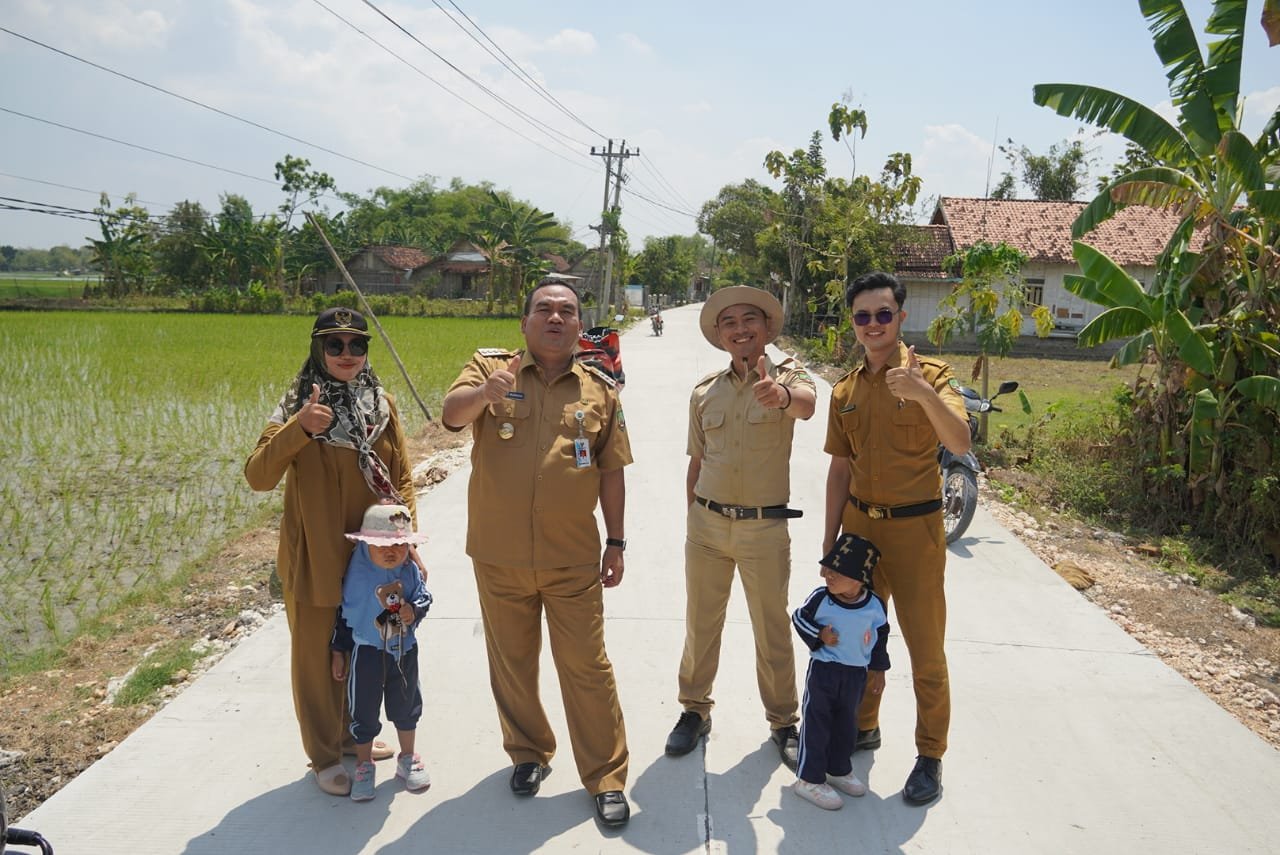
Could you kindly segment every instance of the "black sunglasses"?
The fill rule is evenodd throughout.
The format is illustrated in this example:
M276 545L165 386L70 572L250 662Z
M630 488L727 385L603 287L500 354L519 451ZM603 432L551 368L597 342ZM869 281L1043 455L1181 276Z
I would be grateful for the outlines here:
M336 336L326 336L323 345L323 349L326 354L333 357L341 356L345 350L351 355L357 357L365 356L368 351L368 340L362 337L356 337L347 342Z
M874 313L866 311L859 311L854 313L852 317L854 323L858 326L865 326L869 324L873 316L878 324L883 325L887 325L892 322L896 314L893 310L885 308L878 310Z

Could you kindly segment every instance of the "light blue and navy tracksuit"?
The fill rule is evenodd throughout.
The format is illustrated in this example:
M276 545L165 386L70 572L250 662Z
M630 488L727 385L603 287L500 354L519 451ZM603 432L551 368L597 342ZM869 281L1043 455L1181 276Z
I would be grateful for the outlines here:
M887 671L890 665L887 650L889 627L883 602L867 588L855 603L846 603L832 596L824 586L815 589L792 615L793 627L811 651L802 704L798 777L810 783L825 783L827 775L840 777L852 771L851 756L857 731L857 709L864 691L868 670ZM839 636L837 645L824 645L818 634L824 626L831 626Z
M385 700L386 717L398 730L415 731L423 706L419 684L416 630L433 601L418 567L410 558L393 570L380 567L370 559L367 543L360 542L353 553L343 583L343 601L338 611L330 647L334 650L351 653L347 684L347 702L351 717L350 732L356 744L365 744L373 740L382 729L378 710ZM379 626L379 618L387 619L386 611L376 592L376 588L401 581L404 602L412 606L416 620L407 627L398 627L384 638Z

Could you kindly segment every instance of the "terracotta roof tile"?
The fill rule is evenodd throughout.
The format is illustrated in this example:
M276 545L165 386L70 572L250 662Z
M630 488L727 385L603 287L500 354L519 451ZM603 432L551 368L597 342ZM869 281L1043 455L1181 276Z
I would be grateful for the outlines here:
M894 248L894 272L915 279L932 279L943 280L949 278L943 267L944 260L955 252L949 227L945 225L911 226Z
M365 249L393 268L404 270L413 270L430 263L431 257L420 250L412 247L390 246L370 246Z
M931 224L949 226L956 248L964 249L980 241L1004 242L1027 253L1031 261L1074 264L1071 246L1071 225L1086 203L1030 200L1001 200L955 197L941 197ZM1120 265L1152 265L1179 221L1176 214L1139 206L1130 206L1123 209L1084 238L1085 242L1102 251Z

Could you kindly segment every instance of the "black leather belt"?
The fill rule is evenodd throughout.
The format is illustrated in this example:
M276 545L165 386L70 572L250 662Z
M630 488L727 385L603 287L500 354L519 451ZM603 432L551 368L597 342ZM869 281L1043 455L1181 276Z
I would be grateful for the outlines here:
M713 512L721 514L728 518L738 520L747 520L777 518L797 518L803 516L803 511L798 509L791 509L783 505L764 506L760 507L749 506L724 505L695 495L695 501Z
M941 498L915 504L890 507L872 505L850 495L849 500L854 506L865 513L873 520L882 519L904 518L925 515L940 510L943 504Z

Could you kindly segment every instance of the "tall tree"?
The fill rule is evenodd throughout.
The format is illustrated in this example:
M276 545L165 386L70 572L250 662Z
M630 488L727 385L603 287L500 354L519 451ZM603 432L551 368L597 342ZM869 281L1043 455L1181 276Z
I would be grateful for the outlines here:
M93 262L102 272L103 280L108 296L116 298L147 289L153 266L151 253L154 241L154 230L147 210L136 204L136 198L133 194L127 195L122 206L112 209L108 194L102 193L96 212L102 238L90 240L94 252Z
M1016 199L1019 179L1031 191L1034 199L1048 201L1073 201L1087 179L1092 157L1079 140L1065 141L1053 144L1045 154L1034 153L1025 145L1015 145L1011 138L1006 144L999 147L1009 162L1011 168L1004 173L990 197L998 199Z

